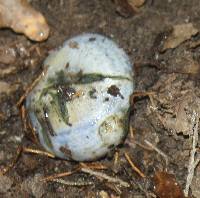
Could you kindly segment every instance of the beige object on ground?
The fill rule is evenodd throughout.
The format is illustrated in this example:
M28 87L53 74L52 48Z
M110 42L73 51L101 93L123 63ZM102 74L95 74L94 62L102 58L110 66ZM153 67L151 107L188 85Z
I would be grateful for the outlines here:
M134 7L137 7L138 8L142 6L145 2L145 0L127 0L128 4Z
M175 48L185 41L189 39L193 36L197 34L198 33L198 29L195 28L192 23L187 23L185 24L181 24L175 25L173 26L173 30L171 34L166 40L163 47L162 51L165 51L167 49L171 49Z
M42 41L48 38L49 34L49 27L43 15L31 7L26 0L0 0L0 28L2 27L9 28L13 29L15 32L24 34L30 39L34 41Z

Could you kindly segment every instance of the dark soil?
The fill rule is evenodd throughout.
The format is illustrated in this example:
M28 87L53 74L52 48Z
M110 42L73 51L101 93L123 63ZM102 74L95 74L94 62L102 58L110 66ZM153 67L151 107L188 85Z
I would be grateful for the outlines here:
M189 153L192 147L190 135L188 120L177 117L178 111L176 107L180 100L185 102L184 108L188 115L192 115L193 110L199 112L198 106L200 97L199 84L199 72L191 73L187 69L188 59L184 62L185 53L189 54L189 59L193 59L199 63L200 48L198 46L192 49L188 48L189 44L198 40L200 35L193 37L176 48L160 53L159 46L170 28L177 24L192 23L198 30L200 26L199 14L200 10L200 0L147 0L135 15L126 18L116 12L116 5L110 0L95 0L91 1L79 0L32 0L31 4L45 15L51 29L51 34L48 40L41 43L32 42L22 35L18 35L10 30L0 30L0 46L12 50L15 55L11 55L7 63L0 63L0 80L12 84L12 89L9 94L0 94L0 168L7 166L16 155L17 148L21 144L25 146L37 149L43 149L33 142L29 130L24 130L23 123L20 116L20 112L16 105L17 102L26 89L42 71L42 64L49 51L59 46L67 39L75 35L85 32L100 33L112 38L127 52L134 66L135 76L135 90L139 92L154 92L150 102L149 97L136 97L132 108L131 125L134 129L133 137L129 134L124 145L118 148L119 158L118 162L114 165L114 157L108 157L98 161L107 166L108 170L100 170L108 175L119 178L129 183L131 187L127 188L110 183L80 171L62 179L74 182L73 186L60 184L55 182L41 183L38 178L75 169L78 163L29 154L22 154L14 167L4 177L0 176L0 197L95 197L153 197L153 177L156 171L163 170L174 175L181 188L185 188L189 158ZM131 167L124 156L125 151L129 154L135 165L145 174L147 178L141 178ZM154 150L149 149L143 140L148 140L168 156L168 162ZM184 128L172 123L177 118L186 123ZM94 185L76 186L77 182L92 182ZM192 190L189 197L195 196ZM1 71L10 70L7 74ZM181 59L181 64L176 63ZM196 167L199 172L200 167Z

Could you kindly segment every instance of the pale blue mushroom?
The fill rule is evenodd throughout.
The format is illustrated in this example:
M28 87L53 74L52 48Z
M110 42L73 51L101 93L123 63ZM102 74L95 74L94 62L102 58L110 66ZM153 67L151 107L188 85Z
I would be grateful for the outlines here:
M46 71L45 75L27 97L26 104L30 120L38 135L41 143L46 150L61 158L79 161L92 161L100 158L104 156L122 142L126 136L128 124L129 98L133 91L134 87L132 65L124 51L108 38L97 34L82 34L66 41L63 46L51 53L44 62L44 67Z

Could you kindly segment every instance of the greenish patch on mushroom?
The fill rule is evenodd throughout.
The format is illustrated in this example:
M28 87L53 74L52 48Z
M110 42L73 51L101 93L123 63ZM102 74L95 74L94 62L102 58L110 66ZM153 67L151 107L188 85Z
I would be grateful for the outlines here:
M90 98L95 99L98 97L95 95L97 91L95 88L92 88L89 92L89 94Z
M48 78L47 83L48 81L48 85L47 89L50 88L54 87L55 88L62 85L68 85L68 86L74 83L75 84L89 84L95 82L104 80L105 78L109 78L119 80L126 80L130 81L132 80L127 77L118 75L117 76L109 75L105 75L97 73L85 73L85 74L81 71L75 74L71 73L65 73L65 71L63 70L61 70L57 72L56 71L55 78L52 77Z
M49 149L53 150L53 146L50 138L47 132L49 131L46 129L48 127L45 127L46 125L45 121L39 117L38 116L38 120L41 125L41 132L43 139L45 143Z
M66 101L64 97L63 98L62 94L57 92L57 93L50 92L47 94L50 94L52 98L51 104L52 106L55 110L57 114L66 124L70 125L69 122L69 117L68 110L66 106L66 102L65 104Z
M93 74L87 73L89 74L82 74L79 79L78 82L75 83L80 84L87 84L95 82L104 80L105 78L109 78L119 80L119 79L122 80L131 80L128 78L123 76L119 76L105 75L100 74L96 73L91 73Z

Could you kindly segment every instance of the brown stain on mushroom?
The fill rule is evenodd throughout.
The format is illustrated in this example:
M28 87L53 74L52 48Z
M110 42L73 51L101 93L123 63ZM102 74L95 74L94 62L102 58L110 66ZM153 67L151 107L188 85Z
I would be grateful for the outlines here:
M65 155L65 157L69 158L67 159L72 159L72 157L71 150L70 150L65 146L66 147L62 146L58 149Z
M79 46L77 42L75 41L70 41L69 43L69 47L75 49L79 49Z
M120 89L115 85L112 85L108 88L107 93L115 97L120 96L122 100L123 99L124 99L123 95L120 93Z

